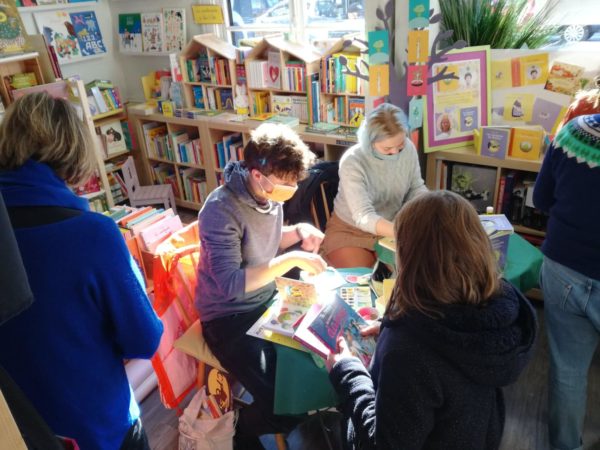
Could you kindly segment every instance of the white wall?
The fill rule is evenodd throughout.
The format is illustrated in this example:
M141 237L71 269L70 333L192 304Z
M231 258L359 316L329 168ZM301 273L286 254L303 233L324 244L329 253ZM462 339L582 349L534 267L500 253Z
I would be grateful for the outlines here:
M151 71L169 67L169 61L168 56L142 56L121 54L118 50L118 14L123 13L160 11L162 7L184 7L186 11L187 42L194 34L211 32L219 34L224 38L224 27L211 25L200 26L193 23L191 5L199 2L191 0L171 0L167 1L151 0L100 0L93 6L88 5L68 9L69 12L94 10L96 14L107 50L107 54L99 58L88 60L84 58L74 63L66 64L61 66L64 77L78 75L86 82L96 79L109 79L118 86L124 99L134 101L144 101L140 77ZM34 20L33 13L21 11L21 15L26 29L29 34L39 34ZM220 4L221 0L214 0L209 3Z

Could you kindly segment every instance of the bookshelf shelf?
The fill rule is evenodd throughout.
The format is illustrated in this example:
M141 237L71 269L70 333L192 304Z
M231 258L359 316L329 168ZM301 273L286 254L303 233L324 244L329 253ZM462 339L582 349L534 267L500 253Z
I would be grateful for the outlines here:
M107 112L92 116L92 119L94 122L99 121L106 118L110 118L117 115L121 114L125 111L124 110L123 108L118 108Z
M532 212L525 213L527 204L526 198L528 189L533 187L537 174L541 168L542 160L524 160L509 157L502 159L488 157L477 154L473 146L468 146L461 148L433 152L427 155L426 174L426 184L431 189L449 189L449 182L453 166L457 165L462 168L466 165L482 168L493 169L495 174L495 179L489 199L489 203L497 213L504 213L513 224L516 233L540 237L545 236L545 232L539 229L522 225L521 222L527 223L526 216ZM519 202L518 208L514 202ZM536 223L529 218L530 223Z
M110 154L104 158L104 161L110 161L117 158L127 155L131 155L131 151L129 149L127 150L112 154Z

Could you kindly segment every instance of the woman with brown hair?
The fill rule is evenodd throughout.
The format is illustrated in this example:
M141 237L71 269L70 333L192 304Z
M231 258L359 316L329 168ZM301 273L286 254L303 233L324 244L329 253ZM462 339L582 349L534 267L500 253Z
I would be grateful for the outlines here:
M499 277L490 242L472 205L462 197L449 191L436 191L421 195L404 206L395 221L397 279L383 320L375 354L369 371L351 356L344 338L338 339L338 353L331 355L327 361L331 380L341 399L341 409L347 420L346 442L350 448L405 449L496 449L500 444L504 422L504 407L501 387L514 382L530 358L536 333L536 317L531 305L517 289Z
M413 143L408 139L405 115L400 108L385 102L370 113L357 132L358 143L344 153L340 161L339 176L339 189L334 202L334 212L327 224L321 251L327 261L334 267L371 267L376 261L374 247L378 237L393 237L392 220L405 202L427 190L422 179L417 152Z

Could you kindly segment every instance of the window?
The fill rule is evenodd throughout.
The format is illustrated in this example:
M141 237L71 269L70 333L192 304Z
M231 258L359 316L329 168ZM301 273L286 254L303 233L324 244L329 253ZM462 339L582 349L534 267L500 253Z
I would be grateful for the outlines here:
M238 45L241 39L283 32L299 42L306 41L311 42L339 37L352 32L364 32L365 27L364 18L364 0L229 0L229 11L230 25L227 30L231 33L233 45Z
M551 22L558 27L556 38L551 47L564 47L565 49L578 51L583 50L598 51L600 47L600 8L598 5L598 0L579 0L575 2L571 0L557 0L556 4L551 15ZM534 9L541 8L548 0L536 0L534 4Z

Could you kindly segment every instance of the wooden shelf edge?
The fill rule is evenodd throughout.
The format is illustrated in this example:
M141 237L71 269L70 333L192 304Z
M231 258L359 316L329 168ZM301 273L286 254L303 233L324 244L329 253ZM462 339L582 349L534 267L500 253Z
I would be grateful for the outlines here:
M93 116L92 117L93 122L110 117L115 116L124 112L124 108L119 108L114 110L113 110Z
M546 232L521 225L515 224L513 227L515 232L527 234L535 236L544 237L546 236Z

